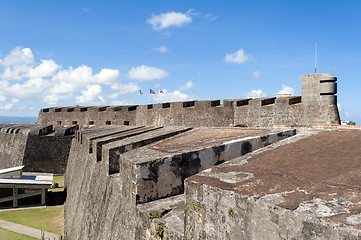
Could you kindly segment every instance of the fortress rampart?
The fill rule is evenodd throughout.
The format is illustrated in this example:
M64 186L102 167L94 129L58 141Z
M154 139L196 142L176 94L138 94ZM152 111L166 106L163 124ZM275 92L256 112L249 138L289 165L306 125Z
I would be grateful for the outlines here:
M268 98L173 102L146 105L85 107L81 106L47 108L40 111L38 125L0 125L0 165L5 168L24 164L26 170L63 173L66 165L65 183L66 201L64 208L64 239L170 239L174 240L201 239L361 239L360 167L360 131L342 131L345 127L339 125L336 78L328 74L310 74L302 76L302 96L288 96ZM302 126L314 128L293 128L293 126ZM321 130L330 128L339 130L335 131Z
M24 165L24 171L45 172L50 172L58 174L63 174L65 171L71 143L76 127L67 127L69 128L58 127L54 129L52 125L14 124L4 124L0 126L0 164L1 168L6 168Z
M310 126L320 124L339 124L340 122L337 106L337 98L335 94L337 93L336 77L328 74L310 74L302 76L302 96L295 96L247 99L215 100L172 102L144 105L118 106L80 106L45 108L39 111L38 124L69 125L137 125L142 126L146 125L161 126L187 126L198 127L203 126L226 127L236 126L247 127L271 127L275 125L298 126Z

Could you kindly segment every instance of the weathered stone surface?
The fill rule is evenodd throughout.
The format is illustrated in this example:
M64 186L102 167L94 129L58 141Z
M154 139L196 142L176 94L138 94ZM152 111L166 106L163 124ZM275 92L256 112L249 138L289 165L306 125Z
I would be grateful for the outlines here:
M182 193L184 188L184 180L188 177L193 175L203 170L250 152L295 134L294 130L286 130L282 132L265 132L265 130L254 129L210 128L208 129L196 129L179 137L163 141L158 144L152 145L146 148L141 148L136 151L131 151L120 155L121 169L123 164L127 165L132 164L136 175L137 188L135 192L137 196L137 202L141 203ZM213 141L204 140L204 134L208 132L213 133L214 137ZM224 133L217 140L217 131ZM231 135L238 131L238 139ZM254 136L250 136L253 132Z
M140 125L175 126L183 126L198 127L203 126L228 127L232 126L253 127L271 127L274 125L299 126L310 126L314 124L339 124L339 118L337 105L333 104L326 104L304 105L301 101L301 97L284 97L286 98L255 99L249 100L245 99L224 100L222 105L212 107L212 102L220 100L208 101L194 101L194 107L188 108L183 108L183 104L188 102L175 102L169 103L169 108L163 108L163 104L154 104L152 109L148 109L147 105L137 106L135 110L131 110L132 114L128 114L129 107L125 106L119 106L122 110L118 111L115 116L113 110L116 106L107 107L105 111L99 112L97 107L73 107L61 108L62 112L56 112L58 108L45 109L49 112L40 111L39 116L39 122L45 124L72 125L70 124L88 125L90 119L97 125L104 125L108 124L117 125ZM86 108L90 110L86 112L79 112L81 108ZM68 109L75 109L74 112L67 112ZM103 118L112 120L104 121ZM125 114L120 114L123 110Z
M73 131L71 127L66 128L62 127L58 127L55 132L51 125L18 124L17 124L12 124L8 125L0 125L0 168L6 168L24 165L24 171L48 172L60 174L65 172L66 165L70 148L72 137L67 135Z
M101 131L97 131L96 127L92 128L98 137L91 133L90 129L84 130L85 134L80 130L73 142L65 179L65 184L68 197L65 206L65 237L68 239L79 239L83 238L94 239L140 239L141 236L146 236L147 229L146 227L150 222L149 216L145 216L142 212L136 209L136 200L133 174L131 165L127 168L121 169L120 173L109 174L109 159L103 156L101 161L97 161L96 150L89 154L89 144L91 141L104 143L102 152L108 156L110 150L116 147L128 146L131 139L137 142L141 140L152 139L161 140L150 135L152 131L139 131L136 136L130 127L125 126L110 129L106 135ZM173 132L181 133L180 129L187 130L186 128L154 128L153 134L158 131L158 136L162 136L162 134ZM110 136L114 137L116 141L110 141ZM110 131L114 131L112 135Z
M272 131L261 129L220 128L203 128L191 130L184 127L148 127L133 129L129 126L114 128L109 128L105 135L95 127L87 129L80 130L73 142L66 173L65 182L67 193L67 200L65 206L65 235L67 239L78 239L83 237L91 239L157 239L160 227L164 228L164 239L183 239L183 232L180 224L183 220L184 212L184 198L180 196L171 197L163 200L159 199L183 193L183 180L187 177L212 166L219 162L227 161L233 158L296 134L294 130L286 130ZM100 162L96 155L98 150L89 152L89 145L97 146L100 142L102 146ZM156 219L150 219L149 214L153 211L164 210L170 211ZM110 172L109 168L118 156L119 172ZM196 138L198 142L194 145L190 144ZM241 147L247 142L247 147Z
M164 199L158 200L143 204L137 205L137 209L144 215L144 218L149 218L150 222L144 236L141 236L145 239L159 239L162 229L164 230L162 239L177 240L184 239L184 220L185 200L185 196L182 194L175 196Z
M361 154L360 149L356 149L361 139L361 131L322 131L302 139L302 135L295 138L295 142L283 145L280 142L250 154L209 169L186 180L186 200L185 239L357 239L361 238L360 223L358 217L361 210L361 195L359 187L360 158Z
M233 126L254 127L271 127L274 125L285 125L290 127L299 126L311 126L315 124L340 124L340 120L337 105L337 86L336 84L337 78L328 74L319 73L317 74L302 75L302 98L299 96L294 97L243 99L230 99L222 101L218 100L175 102L145 105L127 106L117 106L87 107L81 106L61 107L42 109L39 113L39 117L38 122L43 124L66 125L76 124L83 125L136 125L141 126L145 125L168 126L208 127L212 126L217 127L229 127Z

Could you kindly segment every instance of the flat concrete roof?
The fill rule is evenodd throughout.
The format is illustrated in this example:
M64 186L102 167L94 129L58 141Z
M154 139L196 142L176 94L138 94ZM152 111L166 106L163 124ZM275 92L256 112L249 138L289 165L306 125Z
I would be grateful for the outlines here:
M31 185L52 185L53 178L53 174L49 173L41 173L27 172L23 172L21 177L19 178L7 178L9 177L0 178L0 187L3 185L8 184L12 184Z
M195 182L234 192L241 195L256 198L270 199L273 205L326 220L361 229L361 145L361 131L322 131L313 135L289 144L285 144L249 157L214 167L211 171L206 172L190 177L189 180Z

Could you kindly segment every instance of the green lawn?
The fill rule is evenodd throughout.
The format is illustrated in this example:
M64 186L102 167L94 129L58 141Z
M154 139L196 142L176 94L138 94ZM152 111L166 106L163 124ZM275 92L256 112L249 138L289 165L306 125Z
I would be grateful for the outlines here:
M32 237L20 234L0 228L0 239L3 240L33 240L37 238L32 238Z
M24 210L12 211L6 211L0 212L0 219L7 221L16 223L31 227L38 229L43 230L57 234L63 234L63 206L59 207L43 208ZM1 240L4 239L0 237Z
M63 191L64 189L64 175L60 176L54 176L53 179L53 183L55 182L59 183L59 187L54 189L49 189L49 191Z

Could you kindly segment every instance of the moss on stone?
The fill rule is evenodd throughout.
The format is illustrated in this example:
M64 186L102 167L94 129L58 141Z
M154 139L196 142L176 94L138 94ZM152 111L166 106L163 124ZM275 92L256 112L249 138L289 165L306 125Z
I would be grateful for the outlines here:
M167 214L167 210L160 210L162 211L157 211L152 213L151 212L149 217L152 221L152 219L159 218L163 217L166 212Z
M156 232L158 237L159 236L162 240L164 236L165 227L163 225L159 224L157 227Z

